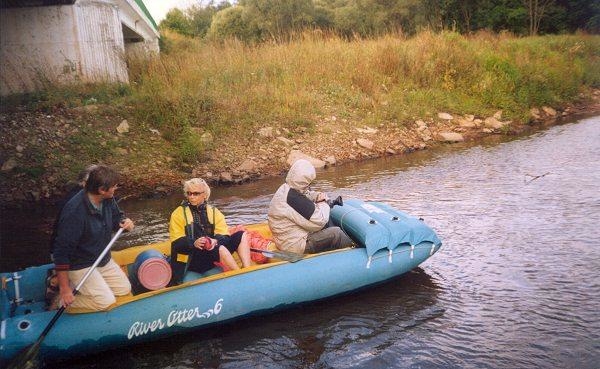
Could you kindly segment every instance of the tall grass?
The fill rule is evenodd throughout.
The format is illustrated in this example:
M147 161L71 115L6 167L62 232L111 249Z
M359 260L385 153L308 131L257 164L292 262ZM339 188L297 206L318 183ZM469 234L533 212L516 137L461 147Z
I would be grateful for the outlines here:
M402 123L410 119L432 115L441 110L457 113L485 115L498 109L515 118L525 118L531 106L551 105L556 106L575 100L579 93L590 87L600 87L600 36L571 35L522 38L488 33L466 36L448 32L441 33L423 32L412 38L390 35L375 39L346 41L332 36L315 33L304 33L291 42L250 46L234 41L213 44L167 35L171 42L170 52L159 59L139 67L134 73L137 84L132 96L138 101L140 117L161 127L168 137L175 137L190 127L198 127L217 134L245 131L264 125L310 128L320 117L330 114L342 115L355 124L374 123Z

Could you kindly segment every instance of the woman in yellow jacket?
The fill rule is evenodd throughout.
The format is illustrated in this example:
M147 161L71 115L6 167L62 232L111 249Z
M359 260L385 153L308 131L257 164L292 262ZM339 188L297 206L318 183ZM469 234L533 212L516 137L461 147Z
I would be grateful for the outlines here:
M203 273L215 267L215 262L220 262L226 270L240 269L231 253L237 251L244 268L251 265L249 237L243 230L230 235L224 216L217 208L207 205L206 202L210 196L210 188L204 180L199 178L193 178L184 182L183 189L186 200L172 212L170 220L169 230L171 245L171 266L173 270L173 277L170 284L180 284L186 271Z

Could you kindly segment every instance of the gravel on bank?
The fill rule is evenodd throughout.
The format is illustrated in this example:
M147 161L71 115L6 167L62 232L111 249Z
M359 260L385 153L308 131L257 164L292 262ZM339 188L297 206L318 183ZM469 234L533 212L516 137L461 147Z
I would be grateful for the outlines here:
M318 167L336 165L389 155L407 155L414 151L457 142L475 140L488 135L501 134L509 135L560 123L575 116L600 113L600 90L594 90L592 99L582 104L558 108L542 107L530 109L530 122L517 122L504 118L501 110L488 117L439 112L432 118L394 124L388 123L373 127L361 126L335 116L320 117L312 130L300 128L294 131L274 126L265 126L244 137L219 137L205 136L211 149L200 162L191 165L178 162L169 142L163 139L160 132L147 125L129 121L127 112L104 106L93 105L69 109L58 108L51 112L29 111L22 108L0 113L0 203L5 207L55 203L68 191L77 170L93 163L102 163L115 167L122 175L120 194L123 198L133 198L163 196L180 190L181 181L193 176L203 177L213 185L231 185L285 173L291 162L299 157L306 157Z

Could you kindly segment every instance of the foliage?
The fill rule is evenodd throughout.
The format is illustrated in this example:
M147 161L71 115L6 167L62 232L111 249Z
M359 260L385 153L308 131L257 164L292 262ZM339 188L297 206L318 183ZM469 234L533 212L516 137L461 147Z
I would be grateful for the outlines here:
M206 149L207 145L197 133L186 128L179 137L177 141L176 150L176 155L179 162L190 164L194 163L202 159Z
M177 8L172 8L166 15L164 20L160 24L160 28L167 28L177 32L183 35L190 36L194 35L192 25L191 19L181 10Z
M207 5L203 6L197 5L192 6L184 11L177 8L174 8L167 13L164 20L160 24L161 29L169 29L184 35L188 36L205 37L213 21L213 17L219 12L225 10L232 5L226 1L215 5L214 1L210 1Z
M253 25L249 20L246 9L240 6L235 7L231 7L220 12L215 15L208 34L209 38L217 40L234 39L240 39L248 41L258 40L260 36L259 30L253 27Z
M170 29L187 36L220 40L234 38L247 42L268 41L272 40L287 41L291 35L305 30L318 28L345 38L378 36L391 32L399 32L412 35L426 29L438 31L447 30L464 33L476 32L480 30L505 31L519 35L529 35L572 32L581 30L592 33L600 33L600 2L593 0L241 0L233 4L227 2L216 4L211 1L205 6L194 6L184 11L172 9L161 24L161 29Z

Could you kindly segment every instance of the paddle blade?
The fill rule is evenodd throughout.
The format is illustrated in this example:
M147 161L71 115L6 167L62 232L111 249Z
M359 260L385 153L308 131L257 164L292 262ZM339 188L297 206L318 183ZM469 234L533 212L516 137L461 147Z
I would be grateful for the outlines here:
M298 261L302 260L303 256L302 254L298 254L293 252L278 250L279 251L263 250L251 248L250 250L254 252L258 252L264 255L269 258L274 258L294 263Z
M41 341L39 340L33 344L23 349L10 363L6 369L31 369L40 367L39 354L40 345Z

